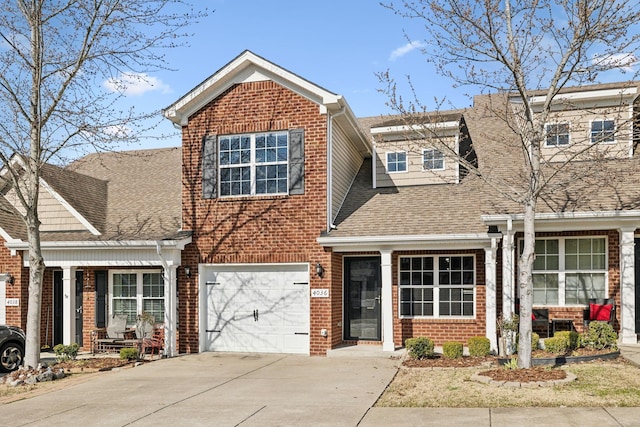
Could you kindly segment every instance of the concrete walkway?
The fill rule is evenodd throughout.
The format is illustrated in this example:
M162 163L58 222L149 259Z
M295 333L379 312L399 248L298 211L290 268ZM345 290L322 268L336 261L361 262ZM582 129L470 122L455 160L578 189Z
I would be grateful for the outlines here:
M478 408L460 409L438 408L373 408L378 397L392 380L400 363L399 359L372 355L351 357L347 354L327 358L284 355L203 353L156 361L139 367L101 374L87 381L52 392L0 406L0 426L65 426L70 425L103 426L183 426L412 426L441 426L445 425L483 427L546 426L640 426L640 408ZM621 350L624 356L640 366L640 346L624 346Z

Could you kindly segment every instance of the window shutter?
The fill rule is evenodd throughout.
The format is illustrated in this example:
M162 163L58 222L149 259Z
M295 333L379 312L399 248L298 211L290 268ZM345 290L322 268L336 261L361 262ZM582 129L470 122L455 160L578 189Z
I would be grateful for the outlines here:
M217 139L216 135L207 135L203 138L202 161L202 184L203 198L208 199L217 198Z
M94 274L95 280L96 302L95 301L96 323L96 327L102 328L107 326L107 316L106 312L107 306L107 299L106 299L108 287L107 276L107 271L97 270Z
M289 131L289 195L297 195L304 194L304 129L295 129Z

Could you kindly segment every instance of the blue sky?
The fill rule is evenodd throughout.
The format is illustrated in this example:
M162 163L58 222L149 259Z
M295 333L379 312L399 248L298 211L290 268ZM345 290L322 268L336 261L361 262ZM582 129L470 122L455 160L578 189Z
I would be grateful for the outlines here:
M451 81L437 75L417 46L427 35L421 21L402 18L380 5L378 0L193 0L198 4L205 4L214 12L188 29L194 34L188 41L190 46L167 51L167 66L176 70L157 73L147 77L148 84L131 84L125 101L144 111L152 111L167 107L247 49L264 58L330 91L344 96L357 117L373 116L392 112L385 104L388 98L378 90L383 86L375 74L388 70L399 84L399 92L406 98L410 97L405 76L410 75L421 102L431 109L436 109L436 100L443 103L442 108L465 108L473 102L464 93L478 93L469 88L454 89ZM163 140L146 140L139 146L128 146L121 149L149 148L181 145L179 134L168 120L164 119L154 134L174 134L171 138ZM617 81L633 77L615 73L604 80Z
M167 54L168 66L177 70L149 76L154 86L131 87L126 99L139 108L149 110L167 107L246 49L330 91L343 95L358 118L391 112L385 105L386 97L377 91L382 86L375 74L388 69L401 82L406 74L410 74L427 100L447 96L456 107L470 106L470 100L451 89L451 85L435 76L433 70L419 50L410 47L403 33L404 28L417 38L424 35L417 22L400 18L374 0L325 0L321 1L279 0L269 2L258 0L211 0L206 3L214 12L206 19L190 28L194 35L189 40L190 47L171 50ZM181 145L178 134L165 141L152 140L142 143L144 148ZM167 119L156 131L162 133L176 132Z

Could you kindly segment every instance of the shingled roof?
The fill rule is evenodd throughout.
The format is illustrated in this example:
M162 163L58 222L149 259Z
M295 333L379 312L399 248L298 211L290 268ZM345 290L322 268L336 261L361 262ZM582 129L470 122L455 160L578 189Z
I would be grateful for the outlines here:
M106 196L101 200L95 200L94 215L104 215L104 224L100 230L102 234L94 237L73 233L63 237L67 239L86 238L90 240L155 240L179 238L184 234L180 232L181 222L181 147L91 154L69 165L68 170L105 182L107 187ZM61 238L63 233L54 233Z
M522 209L515 195L527 185L526 169L522 166L524 161L518 137L508 123L513 119L506 105L506 94L476 96L473 107L437 114L441 121L463 117L478 158L479 168L487 180L474 175L469 175L456 184L421 185L400 187L372 188L371 158L365 160L334 223L337 228L329 232L328 237L387 236L472 234L487 232L487 226L482 220L482 215L499 214L522 214ZM597 162L574 162L558 170L559 163L544 166L544 173L556 173L555 184L544 190L537 208L538 213L616 211L640 209L640 156L636 154L633 158L601 160ZM376 127L395 126L406 123L400 116L378 116L359 119L362 127L368 131ZM588 86L588 90L617 88L621 85ZM504 113L501 118L497 111Z

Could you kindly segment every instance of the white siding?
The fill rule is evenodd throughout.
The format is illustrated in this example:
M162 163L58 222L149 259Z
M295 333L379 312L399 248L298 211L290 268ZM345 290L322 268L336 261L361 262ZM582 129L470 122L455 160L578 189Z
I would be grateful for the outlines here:
M363 158L354 145L347 137L341 128L334 122L332 138L333 144L333 161L331 175L333 191L332 196L332 216L331 220L335 219L344 201L353 181L355 178L363 162Z
M602 143L592 149L587 150L585 154L579 157L587 160L595 154L609 158L624 158L629 156L632 138L631 110L628 105L602 108L594 107L582 109L559 110L552 112L545 124L560 123L569 123L570 133L570 141L568 146L555 146L547 147L545 141L542 147L542 156L545 161L565 161L591 146L591 121L596 120L614 120L616 124L615 143Z
M376 178L378 187L386 187L451 183L456 183L458 178L458 166L455 158L447 154L442 145L446 144L450 147L456 147L457 141L455 136L450 136L437 141L423 140L411 140L387 141L377 140L376 145ZM444 162L445 170L423 170L422 159L423 149L433 149L443 152L445 156ZM387 152L407 152L407 172L388 173L386 162Z
M39 197L39 207L38 211L41 224L40 231L73 231L86 230L86 227L64 206L45 189L41 187ZM21 214L25 212L14 190L10 189L5 197Z

